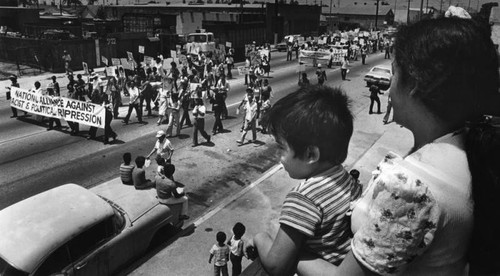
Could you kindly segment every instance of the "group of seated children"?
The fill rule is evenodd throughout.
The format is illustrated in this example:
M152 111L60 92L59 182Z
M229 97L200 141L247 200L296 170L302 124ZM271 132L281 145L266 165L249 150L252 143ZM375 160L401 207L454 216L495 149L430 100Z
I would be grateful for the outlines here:
M123 162L120 166L120 176L123 184L128 185L133 185L138 190L143 190L152 188L156 188L158 200L162 204L169 205L182 204L181 214L179 218L182 220L188 219L187 213L188 211L188 198L179 188L173 178L173 175L175 171L175 166L169 163L166 163L163 158L157 158L158 167L154 181L147 179L144 167L146 159L144 156L138 156L135 160L135 167L131 162L132 158L130 153L126 152L123 156Z

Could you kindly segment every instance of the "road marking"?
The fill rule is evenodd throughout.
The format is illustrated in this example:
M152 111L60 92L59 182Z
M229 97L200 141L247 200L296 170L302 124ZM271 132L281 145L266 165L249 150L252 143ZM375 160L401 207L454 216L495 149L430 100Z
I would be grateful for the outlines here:
M263 174L260 178L231 197L223 201L213 209L207 213L196 220L193 224L196 228L197 227L207 220L213 216L218 212L234 201L242 196L250 190L271 176L282 168L281 163L276 165Z

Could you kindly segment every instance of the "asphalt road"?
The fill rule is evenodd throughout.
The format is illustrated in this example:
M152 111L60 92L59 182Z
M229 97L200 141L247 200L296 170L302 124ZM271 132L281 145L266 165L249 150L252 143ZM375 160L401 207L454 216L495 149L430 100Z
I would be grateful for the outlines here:
M46 131L45 127L35 124L33 117L16 119L10 119L11 111L4 99L0 104L0 209L39 192L67 183L76 183L85 187L90 187L119 176L118 169L123 152L131 152L134 157L138 155L147 155L153 147L155 140L154 134L160 128L156 126L156 117L145 118L146 124L138 124L134 117L129 125L122 124L120 120L114 120L111 125L118 134L118 142L112 145L103 145L102 142L87 140L82 136L70 136L67 129L60 131ZM192 128L184 128L179 137L170 138L176 150L173 159L174 164L183 166L179 171L186 176L177 178L184 182L189 182L192 201L190 213L194 215L200 214L219 199L240 189L277 162L274 145L269 137L258 138L265 141L252 147L236 147L233 143L239 136L239 129L242 115L236 115L235 110L244 93L242 76L236 76L236 80L230 80L232 89L227 101L231 117L223 122L228 132L220 134L213 138L214 143L192 149L191 144ZM275 101L297 88L297 61L286 62L285 53L273 52L269 82L273 88ZM362 77L372 66L383 62L383 57L379 54L368 57L368 65L361 66L359 61L352 64L348 79L360 82L360 87L364 87ZM336 69L327 69L327 85L341 85L340 72ZM362 93L352 94L354 111L360 99L366 95ZM316 83L315 68L308 67L307 72L312 83ZM210 129L213 124L213 116L208 115L206 122L206 129ZM121 107L120 116L125 116L126 107ZM65 85L65 78L59 78L60 85ZM238 154L222 154L237 150ZM216 185L231 182L236 185ZM101 128L97 135L104 135ZM160 129L166 129L164 124ZM84 131L89 128L81 127ZM27 88L21 84L21 88Z

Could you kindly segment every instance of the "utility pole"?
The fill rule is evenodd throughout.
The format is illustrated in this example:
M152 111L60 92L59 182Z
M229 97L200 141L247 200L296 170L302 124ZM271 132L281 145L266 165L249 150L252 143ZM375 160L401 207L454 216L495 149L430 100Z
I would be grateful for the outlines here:
M467 11L470 11L470 8L471 0L468 1L468 6Z
M379 29L378 28L378 20L379 4L380 0L376 0L376 9L375 24L375 30Z
M410 1L412 0L408 0L407 13L407 24L411 23L410 22Z
M440 0L440 14L442 12L443 0Z
M420 14L419 19L422 20L423 14L423 1L425 0L421 0L420 10Z

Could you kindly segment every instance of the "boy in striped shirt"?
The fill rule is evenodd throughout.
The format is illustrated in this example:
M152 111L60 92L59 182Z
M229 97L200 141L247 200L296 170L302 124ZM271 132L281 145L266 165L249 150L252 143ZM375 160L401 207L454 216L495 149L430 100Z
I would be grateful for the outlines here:
M135 165L131 164L132 156L131 158L131 153L127 152L123 154L123 161L125 162L120 165L120 176L123 184L129 185L133 185L132 173L134 168L135 168Z
M308 86L288 95L277 102L267 113L263 120L263 124L274 137L281 149L280 161L292 179L305 179L286 195L279 220L280 227L274 240L268 233L261 233L255 236L253 241L265 270L272 275L283 275L293 274L299 259L311 254L322 258L336 265L340 264L350 248L351 235L349 213L350 202L361 195L361 187L342 166L347 154L349 142L353 131L353 117L349 107L350 101L340 88L333 88L325 86Z

